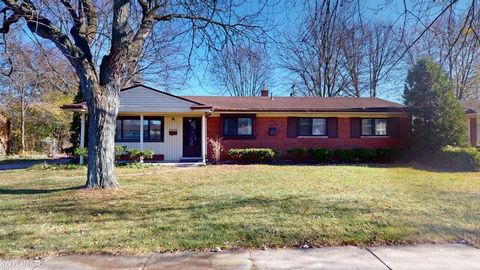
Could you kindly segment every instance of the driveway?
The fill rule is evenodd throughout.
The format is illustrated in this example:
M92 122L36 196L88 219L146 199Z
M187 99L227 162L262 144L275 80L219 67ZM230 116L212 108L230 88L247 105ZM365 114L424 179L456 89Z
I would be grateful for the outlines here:
M434 269L438 270L449 269L480 269L480 250L464 244L426 244L411 246L384 246L365 248L351 246L313 249L291 249L249 250L237 251L202 253L186 252L166 254L153 254L141 256L80 255L56 257L45 260L8 260L0 261L0 270L28 270L32 269L45 270L92 270L101 269L174 270L271 270L354 269L371 270L412 269L420 270Z
M59 158L55 159L47 159L25 160L19 160L17 161L11 160L6 164L0 164L0 171L2 171L24 169L31 167L33 165L42 163L55 164L66 164L70 162L70 158Z

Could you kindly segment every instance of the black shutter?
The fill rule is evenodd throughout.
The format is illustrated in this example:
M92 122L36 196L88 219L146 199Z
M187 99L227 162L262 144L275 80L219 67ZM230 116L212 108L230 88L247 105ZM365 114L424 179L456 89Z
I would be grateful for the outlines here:
M387 123L387 135L393 138L397 138L400 137L400 118L388 118Z
M298 118L296 117L288 117L287 120L287 137L292 138L297 137L298 135L298 130L297 132L298 124Z
M477 131L478 133L477 126L477 118L470 118L470 143L472 146L476 146L477 144Z
M360 138L361 136L361 118L350 118L350 122L351 136L353 138Z
M328 118L327 119L327 134L329 138L338 138L338 118L332 117Z

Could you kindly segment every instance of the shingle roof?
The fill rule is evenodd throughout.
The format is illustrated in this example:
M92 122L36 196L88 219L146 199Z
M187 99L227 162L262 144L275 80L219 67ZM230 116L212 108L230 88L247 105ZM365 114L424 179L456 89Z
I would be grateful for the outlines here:
M462 100L461 102L460 100L460 105L463 107L466 114L475 113L480 113L480 100Z
M215 96L184 96L184 98L198 102L207 105L211 105L215 111L280 111L303 112L329 112L333 111L344 112L356 111L369 112L396 112L403 111L405 106L400 104L377 98L361 98L339 97L248 97L237 97Z
M247 111L282 112L377 112L404 112L405 106L401 104L377 98L328 97L242 97L220 96L177 96L157 90L153 88L143 85L136 85L122 90L123 91L134 89L138 86L141 86L162 93L198 104L193 106L192 109L211 109L214 111L238 111L243 112ZM63 109L72 110L86 110L87 108L85 101L80 103L70 104L62 106Z

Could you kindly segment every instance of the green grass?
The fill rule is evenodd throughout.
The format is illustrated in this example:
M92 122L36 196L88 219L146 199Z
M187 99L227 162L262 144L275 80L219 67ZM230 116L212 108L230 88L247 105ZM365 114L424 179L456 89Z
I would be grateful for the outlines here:
M81 189L86 172L85 168L69 170L25 170L0 173L0 257L46 256L60 254L104 253L121 254L134 254L158 251L211 249L218 246L226 249L239 247L252 248L266 246L275 247L300 245L306 243L314 246L355 244L362 245L414 242L439 242L463 240L475 245L480 244L480 173L439 173L400 167L324 166L213 166L183 169L164 167L120 168L116 171L123 189L115 191L86 191Z

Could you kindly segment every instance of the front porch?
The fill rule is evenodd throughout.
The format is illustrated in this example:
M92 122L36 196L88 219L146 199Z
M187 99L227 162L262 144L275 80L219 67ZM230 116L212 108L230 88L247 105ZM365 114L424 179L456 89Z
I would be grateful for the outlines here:
M207 117L211 110L208 106L145 86L140 85L125 89L120 92L120 106L116 125L115 146L124 146L128 149L149 150L153 151L154 155L153 161L174 162L200 162L205 165L207 150ZM68 111L81 113L80 147L85 147L85 135L87 108L85 103L63 105L62 109ZM85 162L81 156L80 163Z
M207 125L205 113L174 114L170 113L158 114L145 114L120 114L117 119L117 124L115 140L116 146L124 146L128 149L151 150L154 154L153 159L145 162L158 162L160 161L168 163L191 162L197 162L206 163L206 143ZM80 147L85 147L85 130L86 112L82 112L81 116ZM84 162L82 157L80 163Z

